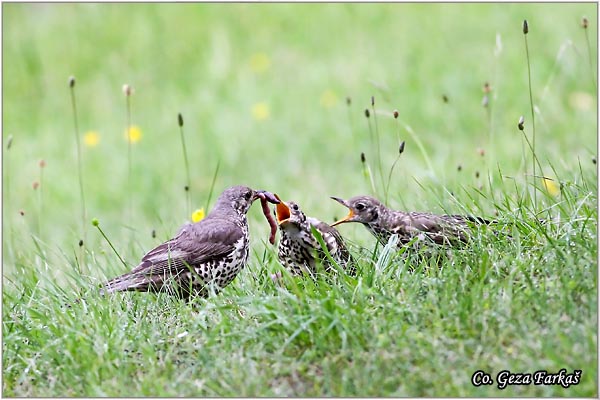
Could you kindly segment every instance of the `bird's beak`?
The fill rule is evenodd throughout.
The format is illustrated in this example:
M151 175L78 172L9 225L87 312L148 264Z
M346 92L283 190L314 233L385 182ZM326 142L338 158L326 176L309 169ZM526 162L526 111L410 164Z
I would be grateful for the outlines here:
M278 196L277 195L267 191L263 190L256 190L254 196L253 201L259 198L267 201L274 204L279 204L280 200Z
M355 215L353 211L348 205L346 201L340 198L331 196L331 198L336 201L343 205L349 209L349 212L347 216L339 220L332 224L331 225L332 227L346 222L351 222L353 219Z
M291 215L289 207L285 202L281 201L281 200L277 194L274 195L279 202L276 206L276 216L278 224L279 225L281 225L287 221L288 221Z

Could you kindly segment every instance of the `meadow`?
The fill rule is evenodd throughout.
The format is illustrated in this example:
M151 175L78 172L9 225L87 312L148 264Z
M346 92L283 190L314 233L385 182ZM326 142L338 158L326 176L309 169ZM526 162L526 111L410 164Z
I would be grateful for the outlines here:
M519 396L598 397L597 319L597 3L555 4L2 4L3 31L2 394L7 397L254 396L431 396L510 397ZM189 303L161 295L130 293L100 296L99 284L134 267L146 251L168 239L198 210L209 211L218 193L236 183L267 190L300 204L307 214L331 223L347 212L329 196L375 195L394 209L478 215L497 221L496 229L480 230L466 248L440 249L430 258L377 245L364 227L348 224L338 227L358 261L358 276L296 278L285 274L280 284L270 278L281 270L259 205L250 209L251 253L249 264L221 294ZM510 385L500 390L496 377L502 370L531 374L541 370L554 373L583 371L575 385ZM486 371L495 383L475 387L471 378L477 370ZM129 97L122 92L125 83L134 89ZM95 218L110 244L91 222Z

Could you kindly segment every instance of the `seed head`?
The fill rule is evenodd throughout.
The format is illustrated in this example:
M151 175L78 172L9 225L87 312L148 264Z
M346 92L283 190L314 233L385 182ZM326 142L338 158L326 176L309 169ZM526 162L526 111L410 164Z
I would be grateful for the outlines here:
M13 136L11 135L9 135L7 139L7 150L11 150L10 149L12 145L13 140Z
M69 87L72 88L75 86L76 81L74 76L70 76L68 80Z
M33 189L33 190L37 190L39 186L39 182L38 181L34 181L32 185Z
M595 156L593 156L592 159L593 164L596 165L597 164L597 160Z
M364 163L366 162L366 158L364 152L361 152L361 163L365 164Z
M184 189L186 192L189 191L189 186L185 185L184 188Z
M99 222L97 218L93 218L92 221L92 225L96 227L100 226L99 225Z
M370 117L370 113L369 109L365 109L365 115L368 119Z
M402 141L399 147L399 154L402 154L404 152L405 146L405 141Z
M523 23L523 33L526 34L529 32L529 29L527 20L524 20Z
M518 123L518 129L522 131L524 130L524 117L522 116L520 116Z
M475 173L475 177L478 178L480 177L480 175L479 171L476 171Z
M479 155L483 157L485 154L485 150L482 148L478 148L477 151Z
M491 91L491 87L489 83L490 82L485 82L483 86L483 92L486 93L490 93Z
M128 84L124 84L122 88L123 92L127 97L131 96L131 95L133 91L132 87Z
M154 228L151 233L152 238L156 238L156 232Z
M43 159L39 161L39 166L40 168L44 168L46 165L45 159L44 161Z
M82 239L80 239L78 243L79 247L82 247L84 243Z
M443 94L442 97L442 99L444 103L448 103L449 101L449 99L447 95L445 94Z
M586 29L588 28L589 22L588 18L587 17L583 17L582 19L582 23L581 23L583 28Z
M462 165L459 164L457 168L458 171L460 172L462 169Z
M346 98L346 103L349 107L351 104L351 99L348 95Z
M399 114L398 110L394 110L393 113L394 118L397 119L399 115Z
M183 125L183 118L181 113L178 113L178 124L181 128Z
M25 214L24 210L20 210L19 213L21 216L24 216Z
M371 96L371 104L373 107L375 103L374 96Z

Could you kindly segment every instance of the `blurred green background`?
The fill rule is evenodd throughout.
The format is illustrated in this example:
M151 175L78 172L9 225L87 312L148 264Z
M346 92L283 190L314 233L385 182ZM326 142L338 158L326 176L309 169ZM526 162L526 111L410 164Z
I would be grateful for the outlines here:
M375 120L363 116L374 95L384 174L386 178L401 139L408 143L390 184L390 205L419 210L458 211L441 189L446 188L461 200L460 186L487 186L488 177L501 169L505 175L523 178L522 135L515 127L520 114L525 116L528 135L532 132L522 20L528 19L534 103L537 108L537 152L547 171L550 164L559 171L575 170L580 157L587 164L596 148L596 100L595 93L597 5L593 4L3 4L3 66L4 210L5 226L34 226L37 212L42 215L42 236L60 245L75 246L81 234L74 131L68 77L75 76L80 136L93 131L99 141L94 147L82 143L87 219L97 217L113 236L122 225L129 192L135 207L133 227L144 241L153 228L163 240L189 217L184 196L185 173L176 116L182 112L191 169L193 207L205 206L216 163L221 162L215 191L236 183L267 189L300 203L308 213L328 221L344 213L328 195L347 197L371 191L360 164L360 152L364 152L376 176L378 172L368 126L375 131ZM142 139L133 145L134 183L127 185L126 105L122 85L133 85L132 122L141 129ZM40 179L38 160L44 159L42 208L32 184ZM588 49L580 18L588 17L594 74L590 68ZM484 82L491 84L488 109L482 106ZM431 164L430 168L414 140L422 142ZM130 255L136 257L150 244L145 242ZM258 209L252 209L250 219L262 218ZM7 137L13 136L11 149L6 151ZM88 238L98 246L98 234ZM398 121L390 114L398 109ZM436 200L427 190L440 194ZM266 226L256 233L263 237Z

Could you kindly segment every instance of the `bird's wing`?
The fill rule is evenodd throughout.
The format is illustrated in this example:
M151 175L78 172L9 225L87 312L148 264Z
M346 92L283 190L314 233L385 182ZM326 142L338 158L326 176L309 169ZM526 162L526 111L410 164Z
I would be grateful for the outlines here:
M416 212L405 213L404 219L404 224L402 224L406 231L411 233L422 232L428 232L435 233L441 231L444 225L443 220L441 217L433 214Z
M468 222L481 224L489 222L482 218L457 215L438 215L426 213L421 213L415 212L407 214L407 220L406 231L414 235L420 232L426 233L434 242L439 244L446 243L450 240L457 239L465 242L468 238Z
M240 240L243 234L242 230L236 225L229 221L217 219L206 219L197 223L184 226L174 238L158 246L146 254L142 259L140 263L131 273L136 274L141 273L145 275L161 275L166 272L172 273L182 269L187 269L189 265L194 265L206 262L213 258L226 254L232 250L236 242Z
M463 215L449 215L448 217L468 223L483 225L491 225L495 221L491 221L482 217L477 216Z

